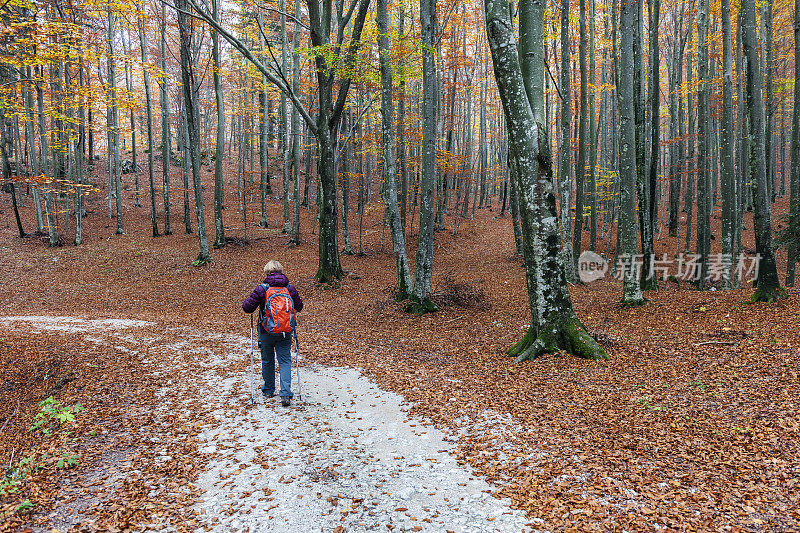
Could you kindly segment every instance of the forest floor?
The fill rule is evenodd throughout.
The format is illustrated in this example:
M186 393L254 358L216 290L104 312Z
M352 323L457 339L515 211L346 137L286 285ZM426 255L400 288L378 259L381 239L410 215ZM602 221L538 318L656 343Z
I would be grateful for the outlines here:
M0 463L20 473L18 491L0 499L0 529L69 530L248 528L265 516L277 532L279 520L304 515L325 531L357 531L377 522L402 530L518 530L525 524L539 530L792 530L800 528L798 485L800 478L798 364L800 360L800 291L790 288L787 298L773 304L745 304L753 289L702 292L668 281L640 308L620 308L620 284L610 279L570 288L577 313L610 355L608 361L590 362L559 353L516 365L503 354L530 322L523 273L514 249L510 219L482 209L473 221L462 221L457 235L439 231L434 248L434 291L442 310L422 317L409 316L395 300L392 250L377 210L366 215L362 255L341 256L347 276L336 286L315 284L316 245L311 216L302 217L304 244L290 249L277 229L248 229L250 241L242 241L241 222L209 266L193 267L197 237L184 234L177 208L172 212L175 235L150 238L147 207L125 209L126 234L117 236L100 197L90 203L83 245L48 249L40 238L16 238L7 194L0 205L8 223L0 229L0 308L4 317L51 317L37 320L0 318ZM250 406L248 366L249 321L239 305L259 280L264 262L278 258L307 304L299 319L304 400L286 410L274 405ZM44 399L52 395L61 405L50 413L82 404L73 421L29 431ZM678 250L677 239L663 238L657 251ZM398 432L398 454L379 436ZM371 468L345 462L347 457L361 457ZM29 203L23 210L25 228L32 227ZM229 226L235 229L236 208L228 207ZM404 453L404 444L421 451Z

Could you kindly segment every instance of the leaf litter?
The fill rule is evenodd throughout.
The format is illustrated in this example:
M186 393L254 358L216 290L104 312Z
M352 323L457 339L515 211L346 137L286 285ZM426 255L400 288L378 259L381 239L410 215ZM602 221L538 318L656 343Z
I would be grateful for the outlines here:
M609 352L610 361L586 362L561 354L514 366L503 353L530 321L520 262L508 259L513 245L510 222L483 211L473 223L463 223L458 235L437 233L435 292L443 311L422 317L409 317L393 299L393 262L388 243L382 254L379 231L365 235L366 256L341 256L348 275L336 286L319 286L312 280L317 266L314 239L289 250L279 235L216 251L211 266L191 268L196 241L191 235L146 239L147 218L129 216L130 234L101 239L87 218L87 245L49 250L29 240L11 241L0 263L0 302L7 315L76 316L81 320L132 319L150 323L131 330L105 325L101 332L25 330L25 324L0 321L3 360L0 459L5 465L24 450L77 450L80 463L69 469L44 468L26 479L18 496L1 500L6 514L27 498L34 509L8 514L3 528L68 528L65 516L81 523L80 529L121 530L172 524L179 530L201 529L201 466L230 445L232 472L219 470L220 486L258 466L276 467L281 458L269 455L270 442L248 445L220 440L210 452L208 427L242 416L264 426L266 420L247 408L246 388L219 412L208 398L198 397L197 374L245 383L246 358L222 368L206 361L227 352L218 335L249 336L249 322L238 306L257 281L265 259L278 257L308 304L299 318L303 369L343 366L357 368L381 389L403 395L414 430L439 431L452 444L447 455L495 487L492 492L526 513L528 522L544 530L790 530L800 527L798 425L798 291L774 305L743 305L753 290L698 292L671 284L647 295L650 304L637 310L619 308L619 284L605 280L570 289L579 316ZM69 429L39 440L27 432L39 403L51 391L64 406L80 403L86 408ZM286 488L302 483L290 475L264 491L260 511L279 504ZM349 470L333 460L307 477L307 483L332 483ZM338 493L325 504L340 510L363 504ZM158 375L152 362L167 350L176 358L165 361L172 374ZM208 335L185 343L187 327ZM287 416L302 419L308 414L295 405ZM407 513L406 503L391 508L392 513ZM345 410L337 418L358 418ZM105 345L91 339L116 339Z

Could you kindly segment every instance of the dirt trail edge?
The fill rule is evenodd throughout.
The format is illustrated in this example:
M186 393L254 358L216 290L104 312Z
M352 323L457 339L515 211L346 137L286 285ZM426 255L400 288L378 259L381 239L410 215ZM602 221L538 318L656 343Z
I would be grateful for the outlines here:
M164 401L154 408L165 421L176 408L193 415L200 430L200 455L197 459L199 495L196 530L229 531L451 531L455 532L532 531L523 512L511 509L508 501L491 496L492 486L463 467L447 452L455 445L442 431L407 416L402 396L384 391L353 368L304 366L301 345L300 370L302 401L298 401L296 376L293 372L294 402L290 408L282 408L278 398L263 399L258 391L256 406L250 403L249 354L250 338L213 334L189 328L166 328L147 322L94 320L71 317L3 317L3 321L53 328L58 327L89 340L131 350L140 349L143 368L163 377L164 386L157 393ZM174 525L154 522L142 524L143 529L170 531ZM154 443L162 449L157 461L171 461L168 443Z

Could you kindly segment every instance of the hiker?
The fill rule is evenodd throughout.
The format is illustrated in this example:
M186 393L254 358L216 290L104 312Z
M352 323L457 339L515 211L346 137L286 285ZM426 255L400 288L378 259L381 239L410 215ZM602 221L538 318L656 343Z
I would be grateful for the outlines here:
M243 302L242 307L247 314L259 309L258 328L259 347L261 351L263 386L261 390L264 398L273 398L275 391L275 359L277 355L280 376L280 390L281 404L285 407L290 405L293 394L291 390L291 351L292 335L295 325L295 311L303 310L303 303L295 287L289 284L289 280L283 272L283 267L277 260L269 260L263 270L265 278ZM269 298L270 304L269 309L265 314L265 304Z

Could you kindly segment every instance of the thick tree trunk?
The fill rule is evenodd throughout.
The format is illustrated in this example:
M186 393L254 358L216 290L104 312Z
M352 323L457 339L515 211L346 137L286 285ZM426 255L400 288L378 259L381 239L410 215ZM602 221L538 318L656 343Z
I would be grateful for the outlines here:
M773 13L772 8L773 0L769 0L762 4L761 20L762 28L761 36L763 41L763 52L761 58L763 64L764 86L765 139L765 154L767 189L770 202L775 202L775 168L773 134L774 99L773 90L773 60L772 21Z
M742 47L747 66L746 81L746 102L748 114L748 130L750 173L752 184L754 230L756 245L756 253L761 257L758 271L757 288L752 298L753 301L772 301L781 296L781 290L773 250L771 222L771 207L768 195L765 155L764 107L761 70L759 66L757 50L755 0L742 0Z
M649 263L652 259L653 253L653 228L650 221L650 184L647 169L647 141L646 132L647 128L646 115L645 76L646 67L644 56L644 21L643 8L644 0L636 0L636 18L634 38L634 72L633 76L635 96L634 104L636 144L636 162L639 229L642 249L642 261L640 280L643 290L656 289L654 281L649 275Z
M543 83L544 4L538 0L524 0L520 7L520 39L519 56L516 48L509 4L502 0L485 0L486 27L493 60L495 76L506 119L511 152L517 166L516 179L519 195L526 276L532 319L530 329L508 353L521 361L561 349L581 357L596 359L606 357L605 353L585 330L573 310L562 263L555 195L552 182L549 148L544 127ZM526 66L521 68L519 57L524 59Z

